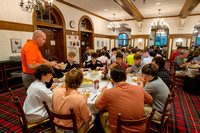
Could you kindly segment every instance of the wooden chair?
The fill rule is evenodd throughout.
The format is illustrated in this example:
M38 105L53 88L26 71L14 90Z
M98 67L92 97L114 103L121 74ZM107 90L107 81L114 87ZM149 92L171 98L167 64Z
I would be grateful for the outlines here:
M41 122L33 124L30 124L27 120L25 116L25 114L23 110L21 102L18 96L15 96L11 88L9 88L10 93L11 95L11 99L14 104L16 108L17 114L19 118L21 126L23 133L28 133L30 130L31 129L38 126L42 124L50 121L51 120L47 119ZM48 129L44 129L46 130L42 130L45 131L50 130Z
M146 123L146 132L148 133L149 131L150 124L156 109L157 108L153 108L151 114L145 117L138 120L123 120L121 117L121 113L118 114L117 125L117 133L121 133L121 126L136 126Z
M177 74L179 73L176 73L180 71L176 71L176 66L174 61L173 66L173 74L174 80L174 84L180 86L180 87L183 86L184 79L186 76L186 71L182 71L184 72Z
M170 92L174 89L175 85L175 82L172 80L170 80L170 89L169 87L170 91Z
M53 133L57 132L55 130L55 126L56 126L61 129L65 130L69 130L74 132L72 133L77 133L76 117L74 112L72 107L71 109L70 107L70 110L71 114L58 114L50 110L47 104L46 105L46 101L43 101L44 106L48 113L50 119L51 125L51 129L52 133ZM61 125L59 125L54 122L54 118L62 119L67 120L72 120L73 124L73 126L71 127L65 127Z
M175 99L176 95L175 91L171 91L171 92L172 93L168 94L168 98L166 100L162 114L161 119L160 121L156 120L152 120L150 128L150 132L158 132L160 133L167 132L167 126L168 120L171 114L170 112L171 108L167 108L169 104L173 103L174 99ZM178 86L175 86L175 89L172 90L175 90L176 88Z

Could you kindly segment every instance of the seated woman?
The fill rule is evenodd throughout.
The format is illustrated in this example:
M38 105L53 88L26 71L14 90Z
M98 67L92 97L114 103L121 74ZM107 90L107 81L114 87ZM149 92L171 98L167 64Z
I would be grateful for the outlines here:
M91 55L91 59L88 63L87 61L86 64L83 69L83 70L87 70L89 68L93 70L97 70L101 68L102 67L104 66L102 65L101 61L97 60L97 54L96 53L92 53Z
M158 75L164 82L169 88L170 86L171 72L165 68L165 61L162 57L156 56L158 57L154 57L153 61L152 59L152 64L154 64L158 70Z
M53 71L52 67L45 65L40 65L36 70L34 74L36 79L29 87L27 91L27 96L24 103L23 108L24 111L27 119L29 123L33 124L44 120L47 118L48 118L48 114L42 102L44 100L46 101L49 107L51 107L52 99L52 91L46 87L45 82L49 82L50 81L52 77Z
M53 82L58 82L59 81L58 78L62 78L64 75L62 72L61 68L57 63L58 63L58 58L54 56L50 56L48 59L49 62L55 62L55 64L57 64L55 67L53 67L54 73L53 74L53 78L49 81L51 82L46 83L48 82L45 83L47 88L53 89L53 88L57 87L57 84L54 84L52 87Z
M76 119L78 130L79 133L82 133L87 129L88 125L89 127L88 122L91 121L91 113L89 108L87 104L87 100L85 96L81 95L77 90L77 88L79 88L83 80L83 73L79 70L75 69L71 69L66 75L65 81L65 85L66 87L56 89L53 94L52 99L52 103L53 111L60 114L70 114L70 112L69 108L73 107L76 117ZM64 126L69 127L67 126L72 126L72 121L70 121L62 120L58 119L53 120L58 124ZM63 130L61 129L60 129L58 130Z
M67 72L69 71L73 68L79 69L78 63L75 61L74 61L76 54L76 53L71 51L71 52L68 53L68 60L65 62L66 66L64 70L62 71Z

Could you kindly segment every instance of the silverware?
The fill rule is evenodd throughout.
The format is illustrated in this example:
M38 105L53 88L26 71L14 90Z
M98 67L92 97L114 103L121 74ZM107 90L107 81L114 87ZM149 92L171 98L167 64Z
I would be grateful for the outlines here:
M96 94L92 99L91 101L93 101L97 96Z

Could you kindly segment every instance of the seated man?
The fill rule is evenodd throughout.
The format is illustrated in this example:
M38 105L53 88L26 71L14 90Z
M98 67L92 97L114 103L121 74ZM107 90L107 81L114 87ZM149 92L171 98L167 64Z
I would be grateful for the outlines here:
M76 122L78 130L79 133L84 133L85 131L89 126L88 122L92 119L90 110L87 104L87 100L85 96L81 95L78 91L77 88L79 88L83 80L83 73L79 70L75 69L71 69L66 75L65 82L65 87L56 89L53 93L52 99L52 103L53 111L60 114L70 114L70 110L68 110L72 107L74 110L76 117ZM66 127L71 126L73 125L72 121L68 121L59 119L54 119L54 121L58 124ZM59 129L55 128L60 131L63 129Z
M33 124L44 120L47 118L48 118L48 114L42 102L44 100L46 101L49 107L51 107L52 99L52 91L46 87L45 82L49 82L51 80L53 71L52 67L45 65L40 65L36 70L34 74L36 79L29 87L27 91L27 96L24 103L23 108L24 111L27 119L29 123Z
M196 64L200 65L200 53L197 57L193 58L193 62Z
M146 58L143 59L143 61L146 65L147 64L151 63L153 58L155 57L157 53L153 50L150 52L150 56Z
M116 66L111 69L110 75L111 77L111 83L112 81L115 85L114 87L110 89L106 89L106 87L102 88L102 90L101 94L97 99L95 102L95 107L101 110L108 109L109 117L109 126L112 132L116 133L117 129L117 123L118 113L121 113L123 119L134 120L140 119L144 117L144 103L151 103L153 100L151 96L140 87L135 85L131 85L127 83L126 82L126 72L123 68L119 66ZM145 124L139 125L141 126L122 127L122 132L126 133L131 132L144 132L146 128L145 129L146 125ZM105 127L105 123L102 123L102 126ZM103 118L100 115L101 119Z
M123 62L123 55L120 53L119 52L116 56L117 61L110 65L108 69L111 69L115 66L121 66L125 71L128 67L128 65L127 64Z
M159 56L155 57L152 61L152 64L154 64L158 70L158 75L165 83L168 87L170 87L171 73L170 71L165 68L165 60L161 57L157 57Z
M190 65L192 63L190 62L186 62L185 64L184 59L185 58L188 56L188 50L185 49L181 51L180 55L176 57L174 61L175 65L175 69L176 71L185 70L186 65Z
M165 103L169 93L170 93L169 88L167 86L160 77L157 76L158 72L158 71L155 65L151 64L146 64L148 65L143 66L142 71L142 76L141 78L139 74L138 81L139 86L143 87L143 89L153 97L153 101L150 105L150 107L145 107L145 114L146 116L150 114L152 110L152 107L156 107L156 110L153 119L160 120L161 118L161 114L159 113L162 113L164 108Z
M129 65L127 66L132 66L134 63L134 55L136 54L137 50L138 49L134 48L131 50L132 54L127 56L126 59L126 63Z
M93 70L97 70L101 68L102 67L103 67L102 63L98 60L97 61L97 57L98 57L96 53L95 52L91 54L91 60L88 62L86 62L86 66L85 64L84 68L91 68ZM84 69L83 68L83 70L84 70Z
M131 70L128 72L133 73L138 73L145 64L144 63L141 58L141 55L139 54L135 54L134 59L134 63L129 70Z
M65 62L66 66L64 70L64 72L68 72L69 71L73 68L79 69L79 66L77 62L75 61L74 60L76 56L76 55L77 54L72 51L68 53L68 60Z

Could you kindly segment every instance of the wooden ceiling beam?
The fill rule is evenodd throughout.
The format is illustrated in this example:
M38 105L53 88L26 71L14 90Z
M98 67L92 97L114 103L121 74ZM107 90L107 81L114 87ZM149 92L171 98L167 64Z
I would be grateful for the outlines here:
M192 9L196 9L195 8L200 2L200 0L186 0L186 1L179 15L181 18L185 18L194 10Z
M131 16L136 20L138 21L142 21L144 18L140 12L132 2L131 0L114 0L115 4L116 3L123 9Z

